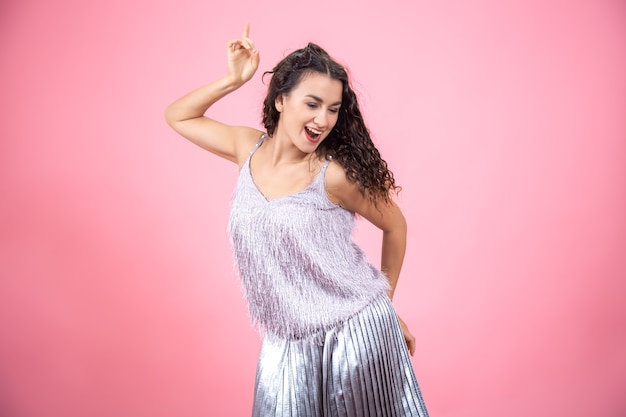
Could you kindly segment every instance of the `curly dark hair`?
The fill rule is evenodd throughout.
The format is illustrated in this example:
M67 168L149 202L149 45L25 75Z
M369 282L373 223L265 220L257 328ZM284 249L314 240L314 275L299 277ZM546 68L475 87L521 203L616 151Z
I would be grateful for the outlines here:
M330 134L321 142L314 153L321 158L333 157L345 170L348 180L357 184L362 195L375 204L380 201L389 203L391 192L397 192L401 187L397 186L393 175L374 144L362 116L356 95L350 84L349 77L346 69L331 58L327 52L314 43L309 43L305 48L299 49L286 56L270 71L266 71L262 76L271 75L268 91L263 103L263 124L269 136L273 135L277 126L280 114L274 105L279 96L288 94L305 76L313 72L322 73L341 82L343 87L341 104L337 122Z

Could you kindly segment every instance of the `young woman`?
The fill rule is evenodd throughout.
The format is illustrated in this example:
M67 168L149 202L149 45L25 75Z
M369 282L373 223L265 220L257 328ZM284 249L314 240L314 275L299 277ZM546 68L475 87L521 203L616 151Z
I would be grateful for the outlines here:
M259 56L246 26L242 38L228 42L228 75L179 98L166 109L166 121L181 135L209 151L240 165L240 174L233 198L229 226L234 253L252 319L264 335L256 376L253 416L351 416L428 416L409 357L415 350L415 339L402 320L398 318L391 303L405 253L406 239L406 221L391 195L398 189L392 173L372 142L345 70L317 45L311 44L288 55L267 73L271 78L263 107L264 132L250 127L228 126L204 115L212 104L249 81L258 68ZM372 266L351 237L356 213L383 230L381 268Z

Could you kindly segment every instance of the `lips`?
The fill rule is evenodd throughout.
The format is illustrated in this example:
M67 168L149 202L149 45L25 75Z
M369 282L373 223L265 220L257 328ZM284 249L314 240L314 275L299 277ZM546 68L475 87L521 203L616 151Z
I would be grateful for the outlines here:
M315 143L319 141L322 132L316 129L310 128L305 126L304 131L305 129L305 134L308 140L311 142Z

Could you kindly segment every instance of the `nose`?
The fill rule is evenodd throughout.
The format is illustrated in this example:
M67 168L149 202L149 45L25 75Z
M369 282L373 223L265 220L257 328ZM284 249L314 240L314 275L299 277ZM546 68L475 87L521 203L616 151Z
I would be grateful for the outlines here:
M322 108L316 115L313 120L316 125L321 128L325 128L326 127L328 122L328 118L326 110Z

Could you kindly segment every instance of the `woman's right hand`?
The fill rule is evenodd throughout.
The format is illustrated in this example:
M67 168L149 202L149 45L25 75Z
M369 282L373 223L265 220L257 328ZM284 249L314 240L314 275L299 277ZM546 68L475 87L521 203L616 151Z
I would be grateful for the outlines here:
M242 38L233 40L228 43L228 74L234 84L239 85L244 83L250 80L258 68L260 57L258 50L255 47L253 42L249 37L249 24L245 24Z

